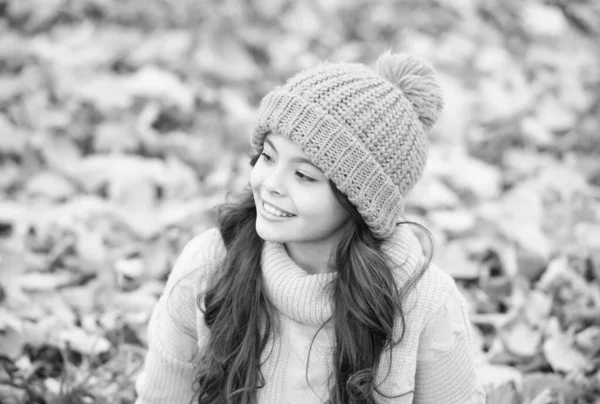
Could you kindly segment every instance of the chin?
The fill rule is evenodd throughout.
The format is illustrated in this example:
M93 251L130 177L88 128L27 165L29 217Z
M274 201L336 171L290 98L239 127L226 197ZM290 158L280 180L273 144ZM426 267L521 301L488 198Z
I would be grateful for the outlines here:
M290 241L290 237L283 229L277 230L261 224L257 222L256 227L256 231L260 238L266 241L273 242L281 243L285 243Z

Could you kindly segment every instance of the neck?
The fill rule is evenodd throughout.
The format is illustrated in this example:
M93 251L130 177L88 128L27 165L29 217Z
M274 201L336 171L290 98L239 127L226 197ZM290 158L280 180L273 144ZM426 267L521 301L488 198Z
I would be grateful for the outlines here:
M285 247L290 258L301 268L309 274L315 274L326 273L334 271L330 264L330 258L334 247L328 243L286 243Z

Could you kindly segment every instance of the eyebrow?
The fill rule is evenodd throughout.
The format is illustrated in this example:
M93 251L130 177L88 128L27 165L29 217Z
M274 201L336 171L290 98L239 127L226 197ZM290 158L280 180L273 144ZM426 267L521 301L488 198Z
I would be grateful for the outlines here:
M294 157L289 161L296 163L305 163L309 164L314 167L320 171L321 171L312 161L304 157L296 156L298 157ZM277 150L273 143L267 138L265 138L264 142L268 144L272 148L276 151L278 151Z

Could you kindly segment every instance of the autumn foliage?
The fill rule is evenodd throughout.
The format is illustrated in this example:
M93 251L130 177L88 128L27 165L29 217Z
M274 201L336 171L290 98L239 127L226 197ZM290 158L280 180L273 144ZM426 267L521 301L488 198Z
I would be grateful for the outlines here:
M211 225L212 207L224 200L226 192L244 188L249 168L246 153L254 113L262 96L292 73L325 60L373 62L387 48L426 56L439 70L447 105L431 136L432 145L426 173L408 200L407 217L426 226L436 236L435 261L452 275L471 304L478 373L492 403L600 403L600 22L600 6L593 0L378 1L354 0L311 1L105 0L0 0L0 403L133 403L135 396L133 384L145 356L147 322L174 260L187 240Z

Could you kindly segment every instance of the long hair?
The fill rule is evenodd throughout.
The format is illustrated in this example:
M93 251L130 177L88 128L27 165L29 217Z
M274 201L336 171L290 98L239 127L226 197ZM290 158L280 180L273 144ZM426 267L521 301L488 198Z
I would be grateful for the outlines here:
M383 253L382 246L385 240L374 235L360 214L344 195L331 183L334 194L341 204L352 216L346 227L340 243L334 253L337 277L333 285L333 296L334 308L332 321L334 325L336 345L334 351L335 385L330 394L330 403L370 404L375 402L375 392L388 397L377 388L376 379L381 357L385 348L391 348L402 341L405 331L405 319L402 303L403 297L423 275L431 260L433 242L430 234L424 227L412 222L401 222L396 225L415 225L424 230L430 241L427 257L423 265L411 279L399 290L393 273L395 268L390 267L392 260ZM400 337L395 341L393 337L394 326L401 328ZM398 318L402 324L395 324Z
M261 354L266 347L271 333L276 332L277 319L263 289L261 270L261 254L263 242L255 230L256 210L252 193L248 191L239 201L222 204L218 210L218 225L227 251L222 267L205 293L197 298L199 307L203 307L205 323L210 330L210 337L198 372L199 404L256 404L256 391L266 383L260 369ZM332 317L328 321L333 323L335 335L333 387L330 392L330 404L369 404L375 402L375 392L379 392L375 377L384 349L398 344L404 335L404 315L401 302L403 296L417 281L428 267L432 255L430 250L421 270L399 291L389 262L382 250L383 240L374 235L356 209L342 193L330 182L333 193L352 218L343 228L344 234L341 242L332 254L333 263L338 275L331 285L334 306ZM402 332L399 340L393 341L393 329L397 318L401 321ZM260 154L251 156L251 166L255 164Z

